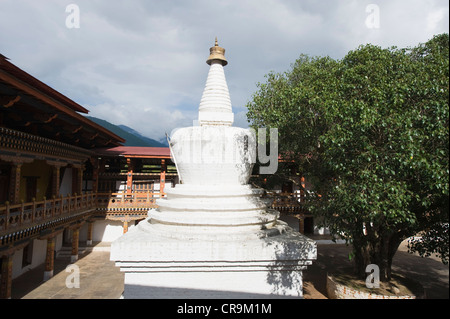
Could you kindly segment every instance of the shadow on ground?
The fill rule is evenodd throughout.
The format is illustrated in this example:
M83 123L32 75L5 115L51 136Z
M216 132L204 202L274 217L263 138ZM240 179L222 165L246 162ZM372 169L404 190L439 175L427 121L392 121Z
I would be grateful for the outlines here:
M393 272L401 274L420 283L425 288L427 299L449 299L449 266L444 264L435 258L423 258L414 254L409 254L403 244L397 252L393 260ZM326 279L327 271L331 273L336 270L351 267L352 263L348 260L348 255L351 250L350 246L334 244L323 244L318 246L318 255L317 260L306 270L304 278L304 293L305 299L320 299L327 298L326 287Z
M107 298L118 299L123 291L124 282L123 278L124 274L109 259L109 252L99 251L81 255L76 264L80 265L82 289L74 289L67 291L64 283L68 273L65 272L66 266L70 264L69 257L58 257L55 261L54 277L48 282L43 283L44 265L38 267L13 280L12 287L12 299L29 298L45 299L50 298L54 299L63 298ZM422 258L416 255L407 253L405 245L401 245L393 259L393 271L420 282L426 291L427 299L449 299L449 266L444 264L436 258ZM347 258L351 248L343 244L319 244L317 248L318 252L317 258L304 272L304 299L326 299L326 274L353 265Z

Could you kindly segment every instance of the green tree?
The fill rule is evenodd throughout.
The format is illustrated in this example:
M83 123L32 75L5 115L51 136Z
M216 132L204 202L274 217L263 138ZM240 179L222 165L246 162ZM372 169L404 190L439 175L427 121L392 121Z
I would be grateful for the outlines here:
M349 52L342 60L334 60L328 57L310 57L303 55L294 63L291 70L282 74L271 73L266 76L267 82L258 84L258 90L248 104L248 118L253 127L277 127L279 131L279 152L312 183L314 191L307 206L316 217L320 217L333 234L338 235L352 244L356 273L364 279L366 264L379 265L381 281L390 281L392 259L403 239L422 233L422 240L412 242L409 248L422 254L439 253L444 263L448 262L449 128L448 97L449 93L449 34L442 34L412 49L382 48L368 44ZM281 168L279 175L289 175Z

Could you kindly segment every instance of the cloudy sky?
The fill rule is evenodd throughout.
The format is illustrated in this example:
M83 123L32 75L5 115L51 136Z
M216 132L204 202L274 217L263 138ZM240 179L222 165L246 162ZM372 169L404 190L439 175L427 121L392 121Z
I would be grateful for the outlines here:
M198 107L209 68L205 62L216 35L229 62L225 70L237 126L246 126L245 106L256 90L256 83L264 81L264 75L272 71L285 72L301 53L342 58L346 53L362 44L370 43L382 46L410 47L426 41L436 34L449 32L449 8L447 0L291 0L230 0L224 1L202 0L167 1L137 0L0 0L0 52L16 65L90 110L89 115L101 118L116 124L125 124L152 138L159 139L176 127L190 126L197 117ZM79 21L76 15L72 3L79 9Z

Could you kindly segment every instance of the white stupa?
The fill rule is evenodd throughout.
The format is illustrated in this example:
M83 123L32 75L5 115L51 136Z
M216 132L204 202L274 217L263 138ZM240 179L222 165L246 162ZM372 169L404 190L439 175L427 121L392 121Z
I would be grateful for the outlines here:
M233 122L231 102L223 68L227 63L224 48L218 47L217 38L207 61L210 69L199 108L199 125L176 130L171 137L171 150L182 183L166 191L168 197L157 201L159 209L149 211L149 217L114 242L111 247L111 258L125 273L124 298L248 298L303 297L302 272L316 257L317 251L315 242L289 228L286 223L278 220L279 212L268 208L270 203L260 198L261 191L251 187L248 183L256 154L255 137L250 130L231 126Z

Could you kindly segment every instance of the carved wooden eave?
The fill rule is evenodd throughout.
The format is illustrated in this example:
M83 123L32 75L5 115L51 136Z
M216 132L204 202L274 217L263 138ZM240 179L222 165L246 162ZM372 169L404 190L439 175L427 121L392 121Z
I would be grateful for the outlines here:
M58 117L58 114L34 114L33 117L36 121L34 121L35 123L38 122L47 124L52 122L52 121ZM33 122L29 121L27 121L31 124Z
M26 163L30 163L34 161L34 158L26 157L20 155L22 154L18 153L14 154L16 155L9 155L0 153L0 160L13 163L17 165L22 165Z
M52 115L46 120L43 122L47 124L51 122L56 118L58 117L58 114L54 114Z
M108 212L105 214L105 218L109 220L125 222L128 222L143 219L147 217L147 211L143 211L141 212L137 212L129 213L131 212L123 213L114 213Z
M72 131L72 134L74 134L80 131L83 127L84 126L80 126L78 127Z
M0 97L0 105L1 105L6 108L12 107L13 105L19 101L20 101L21 97L18 95L16 96L4 96Z
M48 165L59 168L67 166L69 164L66 162L64 162L60 160L48 160L47 158L46 162Z
M36 159L41 159L52 162L58 162L75 165L80 165L94 155L92 151L72 145L37 136L22 132L0 127L0 158L6 161L13 162L22 161L26 159L29 161Z
M36 237L40 240L46 240L50 238L54 238L59 235L63 233L64 229L63 227L63 229L53 230L49 233L44 233L38 237Z

